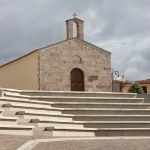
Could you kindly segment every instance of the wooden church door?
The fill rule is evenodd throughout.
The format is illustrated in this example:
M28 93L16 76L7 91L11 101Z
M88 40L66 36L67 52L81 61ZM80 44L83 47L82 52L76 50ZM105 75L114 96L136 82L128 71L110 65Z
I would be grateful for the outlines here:
M79 69L78 68L74 68L71 72L71 91L84 91L84 76L83 72Z

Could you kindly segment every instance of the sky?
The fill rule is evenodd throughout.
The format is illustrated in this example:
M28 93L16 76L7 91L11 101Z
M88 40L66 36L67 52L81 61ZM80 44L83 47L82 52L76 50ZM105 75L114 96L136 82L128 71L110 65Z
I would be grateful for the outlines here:
M150 79L150 0L73 0L8 0L0 0L0 65L2 65L26 54L36 49L65 40L66 38L66 20L73 18L72 14L75 12L78 18L84 21L84 40L91 43L112 53L111 62L111 66L114 71L118 71L120 75L124 75L126 80L132 81L137 80Z

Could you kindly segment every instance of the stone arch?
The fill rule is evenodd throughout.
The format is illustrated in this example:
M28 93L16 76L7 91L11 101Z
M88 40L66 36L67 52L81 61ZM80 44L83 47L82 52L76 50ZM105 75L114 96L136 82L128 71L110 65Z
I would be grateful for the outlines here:
M77 18L74 18L66 21L67 35L67 39L73 38L73 23L76 23L76 27L77 37L80 39L84 40L84 32L83 31L84 21L81 20Z
M73 22L73 37L78 37L78 33L77 35L78 31L77 33L78 27L78 26L76 22Z
M82 63L82 60L80 56L76 55L75 54L72 58L72 60L73 62Z

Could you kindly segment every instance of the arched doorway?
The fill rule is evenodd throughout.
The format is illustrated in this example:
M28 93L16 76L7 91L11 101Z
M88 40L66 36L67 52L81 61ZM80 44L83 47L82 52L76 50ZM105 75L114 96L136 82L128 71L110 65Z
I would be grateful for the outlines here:
M71 78L71 91L84 91L84 75L82 71L83 70L77 69L79 68L74 68L71 72L70 74Z

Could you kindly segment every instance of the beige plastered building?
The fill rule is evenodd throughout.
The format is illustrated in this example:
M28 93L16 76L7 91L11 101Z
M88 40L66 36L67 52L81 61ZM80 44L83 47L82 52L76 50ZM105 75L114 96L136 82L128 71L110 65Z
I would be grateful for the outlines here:
M125 86L123 88L123 92L128 92L128 90L132 84L132 83L136 82L140 84L139 85L142 87L145 94L150 94L150 79L146 79L148 80L138 80L133 82L129 82L129 81L125 83Z
M66 27L67 39L61 42L54 44L35 50L30 53L23 56L15 60L1 66L0 67L0 88L10 88L24 90L37 90L60 91L104 91L106 92L111 91L111 53L94 45L89 43L84 40L84 22L78 18L74 18L66 21ZM73 37L73 22L76 26L77 37Z

